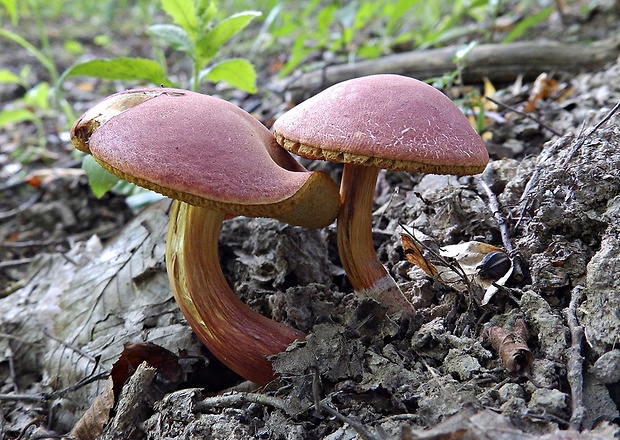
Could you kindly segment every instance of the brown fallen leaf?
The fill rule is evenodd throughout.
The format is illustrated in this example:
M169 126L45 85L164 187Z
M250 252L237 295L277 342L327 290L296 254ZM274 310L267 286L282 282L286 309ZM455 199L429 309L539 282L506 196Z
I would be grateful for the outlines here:
M183 373L176 355L162 347L151 343L126 343L119 358L112 367L111 375L104 388L93 403L73 427L71 434L76 440L95 440L102 435L105 427L110 420L111 414L125 385L143 362L155 369L160 381L167 385L177 385L183 380Z
M527 329L523 319L516 319L512 333L506 332L502 327L496 326L489 327L486 332L486 336L490 344L499 354L503 365L509 372L515 375L520 375L526 372L532 365L534 358L526 343L528 335Z
M476 284L484 289L481 305L487 304L498 290L498 286L504 286L512 275L513 269L512 259L500 248L483 242L475 241L464 242L453 245L443 246L434 252L426 247L418 237L418 231L414 231L415 236L406 231L400 234L405 256L409 262L423 270L426 275L460 292L468 290L471 284Z
M111 374L111 378L114 384L114 394L117 399L123 386L143 361L149 365L157 369L158 376L168 383L173 384L177 384L181 382L183 378L183 372L178 362L178 356L166 349L155 344L146 342L136 343L129 342L124 344L124 348L119 358L112 367Z
M524 112L529 113L533 112L536 108L538 100L549 98L559 87L558 81L556 80L546 73L541 73L536 79L533 85L533 87L527 102L524 108Z
M430 277L435 278L438 274L437 270L423 255L423 250L413 239L409 234L401 233L401 238L405 256L408 261L421 269Z
M93 403L78 421L69 434L77 440L95 440L100 437L106 424L110 419L111 412L115 404L115 400L113 388L113 381L109 378L102 391Z

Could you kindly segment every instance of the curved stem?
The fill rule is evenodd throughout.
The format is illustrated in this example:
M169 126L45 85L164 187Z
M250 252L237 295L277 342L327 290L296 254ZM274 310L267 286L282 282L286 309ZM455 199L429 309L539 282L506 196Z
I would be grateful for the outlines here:
M399 287L378 258L374 248L372 236L372 208L376 183L379 171L377 167L344 164L341 186L341 196L343 203L337 222L337 239L340 258L346 273L356 292L363 296L367 296L373 298L385 306L390 314L404 313L408 315L414 312L412 304L406 299Z
M284 351L289 344L305 337L303 333L283 324L271 320L255 312L241 301L230 288L222 272L218 255L218 242L221 225L226 214L174 201L168 232L166 262L170 281L175 298L188 322L200 339L219 360L244 378L260 384L266 384L274 378L271 362L266 357Z

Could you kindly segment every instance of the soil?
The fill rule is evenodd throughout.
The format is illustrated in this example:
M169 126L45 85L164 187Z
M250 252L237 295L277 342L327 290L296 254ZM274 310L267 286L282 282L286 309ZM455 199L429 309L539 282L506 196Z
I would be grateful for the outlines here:
M0 134L0 438L51 438L72 431L77 438L110 438L319 439L563 438L604 439L620 435L620 277L620 128L614 107L620 102L620 60L592 73L545 72L534 82L499 86L492 98L504 105L488 105L485 135L492 162L481 176L456 177L382 172L376 188L373 234L378 255L418 310L412 318L389 317L380 305L355 295L338 260L334 225L314 232L266 219L235 218L225 222L220 238L220 261L230 285L244 301L263 314L307 332L309 337L273 359L280 378L263 388L252 387L220 364L194 336L173 300L167 280L164 255L169 200L163 200L138 213L129 208L125 196L112 192L98 200L92 195L67 136L67 122L60 114L45 117L45 149L38 148L38 135L31 124L15 124ZM209 89L257 115L266 125L293 104L269 88L277 78L264 69L259 94L251 96L223 89ZM112 90L106 82L76 80L67 87L68 98L78 114ZM605 39L617 32L618 13L611 10L585 17L565 35L593 35ZM451 274L433 278L407 259L412 249L400 239L403 231L413 235L425 261ZM486 250L446 253L464 244L483 243L507 251L497 268L485 259L486 280L479 272ZM25 54L17 50L0 54L1 63L19 70ZM322 167L338 179L339 167L305 162L309 168ZM4 87L0 90L3 102L24 92ZM456 100L471 91L471 86L447 90ZM465 270L472 255L476 261L467 283L458 268Z

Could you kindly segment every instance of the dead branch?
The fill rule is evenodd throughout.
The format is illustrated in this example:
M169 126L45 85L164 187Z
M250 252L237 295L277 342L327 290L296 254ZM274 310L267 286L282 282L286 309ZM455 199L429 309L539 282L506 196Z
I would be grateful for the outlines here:
M201 412L215 408L220 408L247 403L253 403L272 407L280 410L287 414L295 413L287 404L285 400L275 397L258 393L239 393L210 397L205 399L197 403L194 409L197 412Z
M498 200L485 179L490 178L489 174L490 174L489 170L487 169L480 178L476 179L479 186L484 192L487 197L491 211L497 223L505 250L510 255L514 253L514 248L510 239L508 231L508 223L504 215L502 214L500 205Z
M536 123L541 127L547 130L556 136L560 136L564 135L552 127L535 117L530 113L523 111L487 96L484 98L497 105L510 111L518 114L526 118L531 120Z
M342 422L347 424L357 432L363 440L380 440L382 439L372 433L362 424L356 420L345 416L337 410L333 408L324 400L320 400L320 373L318 367L312 367L313 373L314 373L312 385L313 397L316 411L324 411Z
M519 75L528 80L536 78L540 73L552 71L578 72L583 71L585 66L589 69L594 69L615 60L620 53L620 39L616 37L591 44L576 43L572 44L546 41L534 41L505 44L481 44L472 49L465 61L462 77L465 83L479 83L485 77L496 83L512 83ZM365 60L350 64L331 65L322 69L305 73L288 85L287 91L292 101L298 102L336 83L359 76L383 73L392 73L427 79L440 76L457 68L453 58L461 46L449 46L449 47L395 54L371 60Z
M571 336L571 345L567 351L568 356L567 367L567 377L571 391L571 402L572 412L570 422L570 427L576 430L580 429L587 410L583 403L583 368L582 343L584 335L583 327L579 324L576 313L578 305L582 296L583 286L576 286L572 291L569 306L564 312L569 328Z

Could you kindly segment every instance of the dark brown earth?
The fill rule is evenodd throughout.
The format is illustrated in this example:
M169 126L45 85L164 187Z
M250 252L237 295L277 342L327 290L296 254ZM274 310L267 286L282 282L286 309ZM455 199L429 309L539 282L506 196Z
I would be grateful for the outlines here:
M493 161L482 176L460 178L387 173L380 175L374 214L374 237L379 256L419 310L411 319L391 320L378 304L355 297L337 258L334 224L322 231L309 231L265 219L238 218L225 222L220 239L221 262L230 284L245 302L265 314L309 333L308 339L273 360L281 378L263 389L244 388L224 395L222 390L241 381L220 365L193 336L172 298L165 273L164 244L169 202L164 200L139 213L132 212L122 195L111 193L98 200L92 195L67 136L67 121L53 111L45 119L45 148L41 150L33 125L17 123L0 133L0 433L8 438L48 438L68 432L98 396L102 407L86 420L86 432L95 432L90 424L113 417L105 438L275 438L279 439L498 438L612 438L620 433L620 314L620 172L620 126L612 110L620 101L620 60L592 72L543 72L537 81L499 85L493 99L515 110L488 104L485 139ZM513 274L494 291L431 278L407 260L400 236L403 226L426 246L425 256L436 266L449 265L430 251L475 240L515 251ZM152 342L180 356L181 374L138 368L112 413L104 403L106 376L127 342ZM610 38L618 29L618 12L611 9L539 31L540 36L582 40ZM271 90L277 79L262 68L260 93L254 96L210 88L259 117L267 126L292 103ZM76 115L118 87L101 81L73 81L66 89ZM513 372L488 339L491 331L513 332L522 322L527 330L522 345L507 353L525 366ZM0 55L1 64L19 69L28 55L15 48ZM446 90L456 100L480 86L475 84ZM23 91L2 87L0 93L3 104ZM156 365L161 355L147 349L146 360ZM139 357L128 349L122 359ZM337 179L338 166L326 169ZM129 41L140 53L141 41ZM119 389L125 380L114 377ZM92 376L93 384L79 384ZM536 95L542 86L549 94Z

